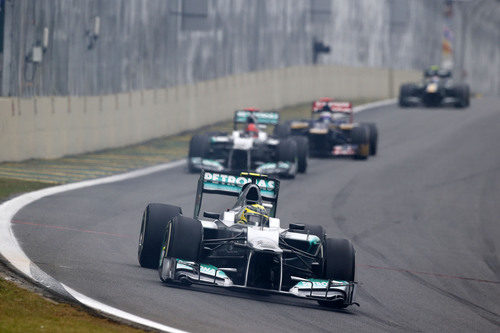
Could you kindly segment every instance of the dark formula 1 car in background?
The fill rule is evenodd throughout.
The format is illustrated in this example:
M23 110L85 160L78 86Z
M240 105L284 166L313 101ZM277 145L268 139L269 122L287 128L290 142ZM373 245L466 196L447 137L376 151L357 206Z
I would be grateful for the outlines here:
M207 133L194 135L190 141L188 157L188 167L191 172L197 172L203 169L211 171L250 171L294 178L297 172L303 173L307 170L308 148L307 138L280 138L270 135L267 131L268 127L279 125L279 112L265 112L254 109L237 110L234 115L234 130L231 134L223 133Z
M404 84L400 87L399 102L400 107L405 107L421 105L428 106L437 106L452 105L458 108L464 108L469 106L470 102L470 89L468 85L463 83L455 83L451 77L451 71L447 70L442 70L434 66L424 72L424 78L421 84L413 83Z
M351 103L345 102L336 102L330 98L323 98L313 103L312 108L312 115L311 119L293 121L283 124L276 128L276 134L284 138L289 135L296 136L304 136L308 138L309 144L309 149L311 156L351 156L361 159L365 159L370 155L376 155L378 143L378 131L375 123L355 123L353 120L353 112Z
M299 297L318 301L320 305L338 308L344 308L354 303L355 252L351 242L345 239L328 238L320 225L292 224L283 229L276 215L280 181L261 175L248 173L234 174L201 171L195 200L194 219L184 216L180 207L163 204L149 204L143 214L138 251L139 262L142 267L157 268L161 279L165 283L198 284L230 288L239 288ZM205 212L200 216L203 195L209 193L236 196L235 204L221 213Z

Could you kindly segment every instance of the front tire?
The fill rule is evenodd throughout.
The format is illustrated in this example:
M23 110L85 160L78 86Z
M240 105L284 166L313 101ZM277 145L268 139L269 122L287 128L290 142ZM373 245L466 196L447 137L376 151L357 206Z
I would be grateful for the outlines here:
M460 84L455 87L455 97L457 100L456 104L455 102L455 107L458 108L464 108L469 106L470 104L470 94L468 85L464 84Z
M351 140L352 144L356 144L358 146L355 157L357 159L362 159L364 160L368 158L370 152L369 150L369 146L368 129L363 126L357 126L352 128L351 133Z
M324 265L323 278L330 280L338 280L350 282L354 282L355 276L355 251L351 242L346 239L341 239L327 238L324 244ZM328 301L317 301L322 306L333 308L345 308L347 305L342 302Z
M202 223L198 220L179 215L170 220L165 230L162 249L165 248L165 257L197 262L201 252L201 246L203 230Z
M378 130L375 124L376 123L364 123L363 125L367 128L368 132L369 150L369 155L373 156L377 154L378 146Z
M138 249L138 258L139 262L142 267L155 269L158 268L163 234L165 233L165 229L169 221L180 214L182 214L182 209L176 206L156 203L150 203L146 208L143 214L140 233Z
M277 162L286 162L291 163L297 165L297 144L292 138L288 138L280 141L278 147ZM290 178L294 178L297 170L295 169L292 173L288 175Z
M404 84L400 86L399 101L399 106L402 107L410 107L411 105L412 104L408 102L408 98L414 95L414 84L409 83L411 84Z
M178 259L182 260L198 262L200 258L203 229L201 221L179 215L169 221L164 234L160 254L158 271L161 282L168 282L175 279L175 269Z

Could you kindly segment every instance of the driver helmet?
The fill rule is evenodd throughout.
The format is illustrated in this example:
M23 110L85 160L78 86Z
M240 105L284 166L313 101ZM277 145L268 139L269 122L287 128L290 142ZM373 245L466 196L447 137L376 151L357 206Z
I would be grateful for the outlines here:
M269 226L269 216L264 206L259 204L253 204L245 207L241 213L238 219L238 224L244 224L258 226Z
M254 123L256 122L254 117L253 116L249 116L247 119L247 125L245 131L246 133L250 134L255 137L259 136L258 135L258 128L256 124Z

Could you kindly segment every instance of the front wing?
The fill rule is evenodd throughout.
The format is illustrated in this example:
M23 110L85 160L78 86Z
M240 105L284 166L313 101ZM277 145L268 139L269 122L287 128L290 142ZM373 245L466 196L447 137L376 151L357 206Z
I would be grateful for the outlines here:
M274 162L264 163L260 165L254 170L247 170L254 172L267 175L290 176L295 175L297 167L295 163L285 162L280 161L278 162ZM216 160L208 159L197 157L191 157L189 161L193 169L200 170L223 172L240 171L238 170L230 170L225 167L220 161Z
M203 264L175 259L168 259L172 261L168 272L164 272L160 269L160 278L164 281L178 282L192 284L198 284L238 289L242 289L263 291L275 294L285 295L313 300L337 302L341 302L345 305L358 304L354 302L356 287L356 282L319 279L313 279L295 278L299 281L288 291L269 289L263 289L234 284L232 280L227 276L223 269L220 269L212 265Z

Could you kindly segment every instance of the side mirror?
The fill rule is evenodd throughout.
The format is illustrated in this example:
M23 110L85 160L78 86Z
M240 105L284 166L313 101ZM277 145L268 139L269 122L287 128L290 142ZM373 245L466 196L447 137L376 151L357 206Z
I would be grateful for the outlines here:
M301 231L305 230L305 226L304 224L300 224L290 223L289 226L289 230L297 230Z
M220 214L219 213L209 212L203 212L203 217L215 219L219 219L220 218Z

